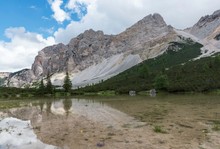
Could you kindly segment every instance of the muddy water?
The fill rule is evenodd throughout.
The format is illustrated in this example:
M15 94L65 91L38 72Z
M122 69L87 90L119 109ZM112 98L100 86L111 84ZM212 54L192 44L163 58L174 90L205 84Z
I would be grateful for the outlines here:
M36 134L38 140L46 144L66 149L108 148L131 149L135 148L152 149L200 149L204 148L209 149L220 149L220 120L220 96L196 95L165 95L154 97L142 97L138 96L134 97L123 96L117 97L83 97L70 99L48 100L8 101L4 100L0 101L0 117L13 117L23 121L30 120L33 132Z

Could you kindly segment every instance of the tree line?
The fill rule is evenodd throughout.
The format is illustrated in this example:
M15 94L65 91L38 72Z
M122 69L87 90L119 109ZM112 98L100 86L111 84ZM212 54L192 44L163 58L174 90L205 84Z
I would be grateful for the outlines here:
M54 94L56 92L55 88L52 84L51 79L49 73L48 74L46 78L46 82L44 85L44 82L43 78L40 82L40 84L38 89L38 93L42 95L45 94ZM72 83L69 76L68 72L66 72L66 75L64 79L63 86L62 84L63 89L66 93L71 92L72 87Z

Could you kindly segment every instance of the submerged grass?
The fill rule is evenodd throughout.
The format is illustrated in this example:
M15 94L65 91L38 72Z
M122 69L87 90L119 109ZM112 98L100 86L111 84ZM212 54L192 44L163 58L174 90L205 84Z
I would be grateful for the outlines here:
M220 120L215 120L214 122L213 120L213 125L212 130L215 131L220 131Z
M164 130L163 129L161 126L157 125L155 126L154 126L153 130L155 131L153 132L160 133L164 133L162 134L168 133Z
M213 131L220 131L220 124L214 124L212 128Z
M25 105L23 102L23 104L19 102L5 101L3 102L1 102L0 109L1 110L7 109L20 107Z

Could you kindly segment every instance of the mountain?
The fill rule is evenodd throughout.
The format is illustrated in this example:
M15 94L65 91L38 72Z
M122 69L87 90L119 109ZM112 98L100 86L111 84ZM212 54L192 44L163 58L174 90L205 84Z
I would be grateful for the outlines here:
M9 72L0 72L0 86L6 86L5 81L6 80L7 80L10 74Z
M63 80L65 76L65 72L68 71L74 88L98 83L108 79L146 60L155 58L167 52L171 47L176 51L180 51L184 56L184 51L180 50L185 46L192 50L196 43L203 45L198 49L202 52L197 55L190 56L180 63L186 62L192 59L198 59L204 57L210 56L219 52L220 52L220 10L219 10L210 15L203 17L192 27L182 30L178 30L166 24L162 16L156 13L147 16L123 32L117 35L106 35L101 31L88 30L74 38L66 45L62 44L62 43L45 48L40 51L39 52L35 59L31 69L26 69L10 74L6 82L7 86L22 87L34 86L40 80L50 74L53 85L60 86L63 84ZM189 43L193 39L194 44Z
M148 91L152 89L168 91L169 92L191 92L218 91L220 87L220 55L216 54L215 56L205 57L192 61L191 59L196 57L201 54L200 47L201 49L202 45L194 42L186 42L184 43L174 43L176 48L176 44L179 48L177 52L177 50L173 49L173 45L164 53L154 59L150 59L143 62L101 83L76 90L75 92L81 94L85 92L100 93L104 93L108 91L115 92L121 94L128 94L129 91L135 91L141 94L149 94L145 91Z
M220 10L217 10L219 11L215 11L212 15L207 15L201 18L193 27L189 29L189 32L193 35L199 38L200 39L214 39L214 38L218 33L219 35L220 28L219 23L220 25Z
M160 55L155 58L146 60L135 66L105 81L95 85L82 88L77 91L82 92L93 92L106 91L110 90L122 94L126 94L130 91L133 90L138 92L153 89L153 88L160 89L155 86L155 80L159 77L164 77L168 83L162 88L171 91L201 91L202 89L201 87L197 90L197 84L195 82L199 79L199 83L205 84L204 82L209 82L209 77L205 78L201 77L200 72L204 74L208 72L208 73L213 74L216 67L209 68L209 61L205 62L199 63L199 68L196 63L196 66L194 63L200 60L194 61L189 61L201 55L201 50L202 45L191 40L191 39L186 38L178 42L172 42L168 48L167 51ZM205 64L206 69L204 72L203 66ZM190 85L196 88L189 88ZM193 68L196 71L192 71ZM185 84L188 84L187 88ZM204 85L204 88L208 87ZM159 84L164 84L160 82ZM220 81L217 82L220 84ZM205 85L209 85L208 83Z
M8 80L8 86L23 87L34 82L37 82L48 74L51 74L51 79L54 85L62 85L63 79L65 76L65 72L68 71L72 80L74 87L83 86L90 84L97 83L103 80L105 80L122 72L149 58L155 57L165 52L168 47L170 42L179 40L179 38L172 27L166 24L162 17L158 14L155 14L147 16L123 32L117 35L106 35L101 31L88 30L74 38L67 45L61 44L47 47L40 51L36 57L31 69L27 69L11 74Z
M220 10L216 10L212 15L207 15L201 18L194 26L183 31L177 31L180 35L194 39L194 41L201 43L204 47L201 50L203 54L199 57L204 57L212 55L216 53L220 52Z
M11 74L8 72L0 72L0 78L4 78L9 76Z

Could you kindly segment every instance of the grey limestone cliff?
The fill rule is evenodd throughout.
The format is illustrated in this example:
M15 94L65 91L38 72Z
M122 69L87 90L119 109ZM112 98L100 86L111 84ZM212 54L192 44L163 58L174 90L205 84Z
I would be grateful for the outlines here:
M38 80L44 77L49 73L54 76L53 82L58 85L62 84L63 77L54 77L58 74L68 71L71 75L71 79L79 86L95 83L113 76L137 64L142 61L156 56L164 52L167 48L170 42L176 40L177 36L172 27L166 24L162 17L158 14L154 14L147 16L123 32L117 35L106 35L101 31L88 30L74 38L70 40L69 44L65 45L61 43L53 46L47 47L40 51L36 57L32 66L31 70L25 70L15 74L11 77L9 77L8 86L22 87L26 83L30 83ZM108 66L108 70L104 69Z
M174 34L172 27L166 25L162 17L158 14L154 14L146 17L125 31L118 35L113 36L111 35L106 35L101 31L94 31L91 29L86 31L70 41L68 45L59 44L54 46L48 47L39 52L38 56L36 56L35 61L32 66L32 71L33 69L35 75L38 76L42 74L45 75L49 72L52 73L67 71L68 70L70 72L75 71L75 72L83 70L94 64L99 64L102 60L121 53L127 53L131 54L136 53L141 54L145 51L148 51L150 47L153 47L164 42L174 39L167 38L170 36L171 38ZM156 55L162 51L154 51L155 55Z
M203 17L190 29L190 33L194 35L200 39L202 39L206 38L214 33L215 34L219 34L220 32L219 33L220 27L220 10L217 11L216 11L211 15L207 15Z

